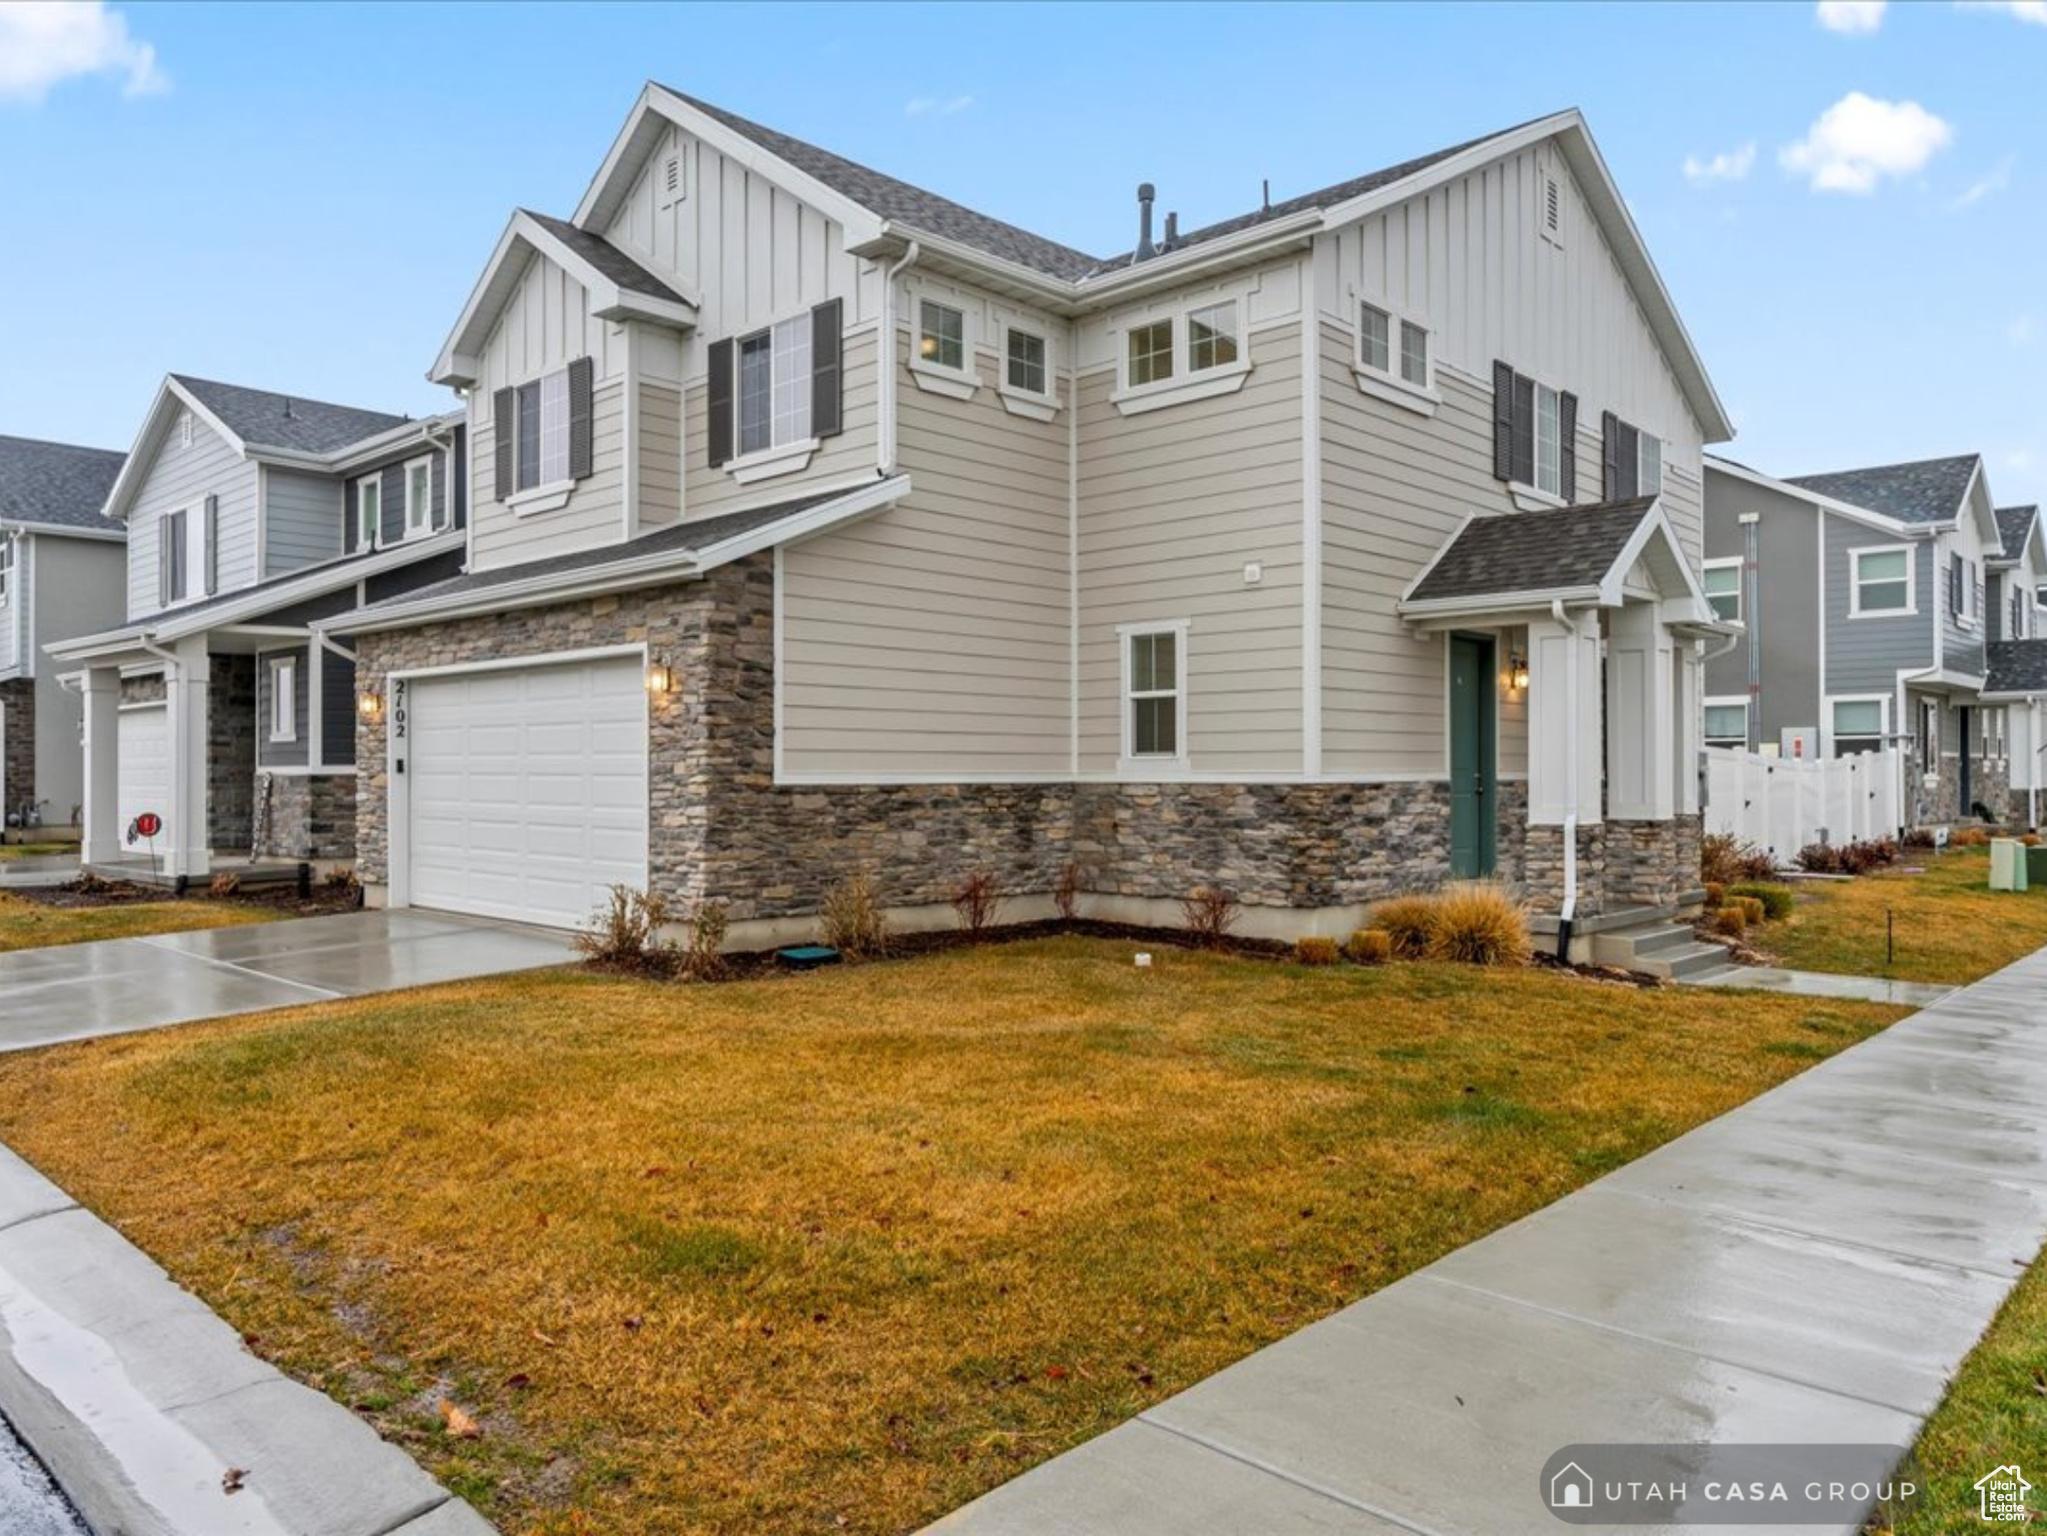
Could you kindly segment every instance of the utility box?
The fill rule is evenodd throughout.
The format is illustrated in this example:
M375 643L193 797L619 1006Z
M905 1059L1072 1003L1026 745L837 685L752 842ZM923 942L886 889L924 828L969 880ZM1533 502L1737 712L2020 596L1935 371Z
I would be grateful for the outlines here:
M2047 890L2047 845L2024 848L2024 857L2029 887Z
M2029 872L2025 846L2015 838L1999 838L1991 840L1989 888L1994 891L2026 891L2029 885Z

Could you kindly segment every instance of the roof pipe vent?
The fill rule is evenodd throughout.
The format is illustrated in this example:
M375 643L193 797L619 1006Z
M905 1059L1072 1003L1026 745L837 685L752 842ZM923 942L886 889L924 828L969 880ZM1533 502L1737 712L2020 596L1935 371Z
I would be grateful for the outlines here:
M1153 205L1155 197L1155 187L1147 181L1138 187L1137 194L1140 207L1140 235L1134 258L1139 262L1152 258L1156 253L1152 233Z
M288 420L294 419L294 414L292 406L292 399L286 396L283 401L283 417Z
M1179 245L1177 211L1167 212L1165 219L1163 243L1160 248L1162 253L1169 253Z

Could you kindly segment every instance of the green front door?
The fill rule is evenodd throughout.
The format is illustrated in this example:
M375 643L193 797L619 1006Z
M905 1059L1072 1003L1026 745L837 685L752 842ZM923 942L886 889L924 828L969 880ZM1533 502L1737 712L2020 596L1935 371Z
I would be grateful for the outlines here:
M1489 877L1495 869L1497 820L1494 803L1496 713L1494 699L1494 644L1492 639L1454 634L1450 640L1451 870L1457 878Z

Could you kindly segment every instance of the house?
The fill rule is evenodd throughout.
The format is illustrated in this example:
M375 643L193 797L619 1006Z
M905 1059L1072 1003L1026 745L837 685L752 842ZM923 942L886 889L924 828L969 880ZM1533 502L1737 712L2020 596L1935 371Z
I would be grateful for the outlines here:
M119 452L0 435L0 814L0 824L15 829L75 823L81 801L80 701L61 686L57 671L42 659L43 644L117 621L122 613L123 528L99 515L124 458Z
M1706 589L1719 614L1745 623L1745 634L1708 663L1705 736L1709 744L1830 757L1899 743L1907 750L1900 800L1912 825L1940 826L2007 815L2011 737L2005 703L1986 703L1987 646L2015 626L2038 631L2027 571L2038 569L2036 552L2009 558L1980 456L1970 455L1779 479L1715 455L1706 457Z
M1073 865L1097 915L1173 924L1190 888L1216 882L1242 899L1242 932L1339 931L1385 893L1488 873L1524 882L1551 925L1621 908L1671 909L1696 886L1700 643L1722 632L1699 585L1702 444L1729 436L1727 418L1580 115L1567 111L1188 232L1142 188L1135 248L1108 259L1083 253L660 85L647 85L571 217L512 214L431 371L467 399L474 508L461 575L317 625L358 645L358 868L372 900L579 925L613 883L652 887L678 906L728 902L735 944L806 934L829 887L865 870L902 923L951 922L945 898L966 872L985 868L1030 913Z
M354 658L345 646L315 637L314 620L442 579L459 569L466 535L465 428L459 412L423 420L174 374L164 379L102 510L106 521L126 531L125 613L115 625L48 644L47 653L75 673L84 704L85 856L88 866L148 859L150 870L176 882L205 877L223 862L274 859L344 863L354 857Z
M1986 648L1986 680L1982 695L1985 705L2005 709L2012 819L2037 829L2047 784L2047 630L2043 630L2042 589L2047 586L2047 528L2036 505L1997 509L2002 548L1999 557L1988 562L1991 574L1987 613L1993 635Z

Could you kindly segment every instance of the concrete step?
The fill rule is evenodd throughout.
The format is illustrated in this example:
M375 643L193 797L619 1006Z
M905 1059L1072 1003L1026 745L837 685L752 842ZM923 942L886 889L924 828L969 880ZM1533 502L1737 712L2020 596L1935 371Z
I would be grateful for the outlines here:
M1631 935L1633 952L1637 956L1660 954L1697 943L1690 924L1666 923L1654 930L1635 930Z
M1721 946L1695 941L1680 951L1667 951L1644 959L1642 968L1672 980L1688 981L1730 967L1727 950Z

